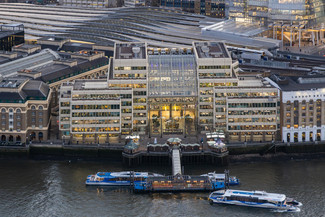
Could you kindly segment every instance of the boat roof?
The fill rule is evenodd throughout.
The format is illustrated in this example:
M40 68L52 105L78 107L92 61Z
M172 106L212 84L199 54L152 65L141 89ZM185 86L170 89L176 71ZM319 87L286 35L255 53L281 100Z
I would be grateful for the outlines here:
M257 197L260 199L275 201L281 201L285 200L286 196L283 194L272 193L268 193L264 191L250 191L234 190L230 190L230 189L225 192L224 196L236 196Z
M132 174L132 172L128 171L125 171L121 172L98 172L96 175L100 177L110 177L127 176L131 176ZM134 176L148 176L149 173L147 172L134 172Z
M212 176L219 179L225 179L225 174L221 173L220 174L214 173L210 173L206 174L202 174L202 176Z

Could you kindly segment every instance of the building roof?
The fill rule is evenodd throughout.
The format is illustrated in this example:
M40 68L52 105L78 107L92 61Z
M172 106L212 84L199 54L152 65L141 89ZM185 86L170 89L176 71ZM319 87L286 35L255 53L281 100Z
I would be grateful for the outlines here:
M59 55L53 51L48 49L45 49L38 53L22 58L18 59L2 64L0 68L0 74L4 77L9 77L17 74L18 71L25 69L32 69L41 65L42 65L59 58Z
M146 59L146 48L145 43L116 43L115 46L115 59Z
M89 61L85 59L77 59L75 60L79 63L77 65L70 67L66 65L60 64L54 64L45 68L39 69L42 73L40 79L41 80L47 83L52 83L53 80L63 80L60 78L70 77L71 74L79 74L85 71L85 70L89 70L93 67L95 66L108 64L108 58L104 57L102 57L91 61Z
M49 86L42 82L43 81L30 80L25 78L17 77L15 78L11 78L3 80L0 83L0 103L23 103L28 100L46 100L50 91Z
M258 32L249 27L245 28L245 33L238 34L225 32L216 32L211 26L219 23L225 20L201 16L203 15L192 14L177 10L149 7L126 8L124 7L111 9L97 8L94 10L90 8L70 8L59 6L45 6L25 4L0 4L0 16L3 23L19 22L24 23L26 33L31 36L40 37L48 35L57 36L104 45L113 46L115 42L147 42L150 46L157 47L181 47L191 45L193 41L224 41L232 45L267 48L273 48L278 46L277 40L271 41L250 37ZM243 28L239 25L237 25L238 32ZM209 26L208 31L203 28ZM230 25L229 21L224 26Z
M194 46L197 52L197 54L199 58L228 58L230 57L228 52L223 42L194 42Z
M320 88L325 88L325 76L323 75L316 75L296 76L286 76L286 77L273 74L273 75L270 76L270 80L274 82L283 91L295 91L312 90Z

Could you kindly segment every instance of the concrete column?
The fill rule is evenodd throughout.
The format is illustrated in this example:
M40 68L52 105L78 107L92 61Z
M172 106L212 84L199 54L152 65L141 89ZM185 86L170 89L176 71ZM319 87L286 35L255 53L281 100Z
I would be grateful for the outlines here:
M283 26L281 26L281 36L282 48L283 46L283 40L284 34L283 36L284 33Z
M312 42L314 46L315 44L315 36L313 30L312 32Z
M310 132L309 131L305 131L305 141L308 142L310 141Z
M292 47L293 36L292 33L293 28L294 27L290 26L290 47Z
M273 23L273 39L275 39L275 25Z
M299 44L299 49L301 46L301 30L298 26L299 29L298 30Z
M290 142L294 142L294 132L290 132Z
M319 44L319 38L318 34L319 34L317 30L316 33L316 44Z
M105 142L108 143L109 143L109 134L106 134L106 138Z
M302 132L298 132L298 142L302 142Z

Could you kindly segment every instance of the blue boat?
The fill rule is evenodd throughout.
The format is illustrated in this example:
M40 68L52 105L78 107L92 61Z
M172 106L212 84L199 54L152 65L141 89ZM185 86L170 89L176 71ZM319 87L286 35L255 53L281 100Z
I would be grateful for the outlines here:
M219 174L214 172L210 172L210 173L200 175L203 176L208 176L210 180L215 181L219 181L224 182L225 180L225 174L223 173ZM230 186L239 185L240 183L240 181L237 177L233 176L229 176L229 184Z
M87 176L87 180L86 180L85 184L89 186L128 186L135 183L144 181L149 177L158 177L162 176L162 175L154 173L143 172L123 171L125 172L99 172L96 174Z

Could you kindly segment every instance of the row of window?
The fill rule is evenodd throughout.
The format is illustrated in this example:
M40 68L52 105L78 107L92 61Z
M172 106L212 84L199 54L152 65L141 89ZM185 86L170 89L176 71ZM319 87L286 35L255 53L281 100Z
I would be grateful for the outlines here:
M120 116L120 112L73 112L72 115L72 117L118 117Z
M120 105L116 104L112 104L114 105L72 105L72 109L77 110L81 110L96 109L120 109Z
M203 65L199 66L199 69L229 69L232 67L229 65L210 65L202 66Z
M276 107L276 103L229 103L228 106L230 108L252 108L269 107Z
M100 127L84 128L80 128L74 127L76 128L72 128L72 132L107 132L114 131L118 131L121 129L118 127Z
M243 125L241 126L228 126L228 130L276 130L276 125Z
M2 108L1 111L1 113L7 113L7 110L4 108ZM21 113L21 109L17 108L16 111L16 113ZM36 110L36 106L31 106L31 110ZM38 110L43 110L43 106L38 106ZM12 113L13 111L14 113L14 109L10 108L8 111Z
M247 111L228 111L228 115L274 115L276 114L276 110L262 110L264 111L256 110L249 110L251 111L245 110Z
M222 83L200 83L200 87L209 87L224 86L238 86L238 83L236 82L229 82L225 83L226 82Z
M78 125L93 124L119 124L120 121L118 119L116 120L109 120L105 119L107 120L74 120L72 121L72 125Z
M146 74L115 74L114 77L117 78L146 78Z
M116 88L131 88L135 89L140 88L146 88L147 86L147 84L109 84L109 87ZM120 76L115 76L118 77L122 77Z
M128 67L130 66L127 66L123 67L114 67L114 70L146 70L146 66L136 66Z
M256 92L246 93L248 92L236 93L232 92L230 93L215 93L215 97L227 97L225 96L232 97L260 97L273 96L277 96L277 93L275 92Z
M230 72L227 72L223 73L199 73L199 77L202 78L218 77L228 77L230 76Z
M274 118L229 118L228 121L230 123L235 123L250 122L274 122L277 120Z

